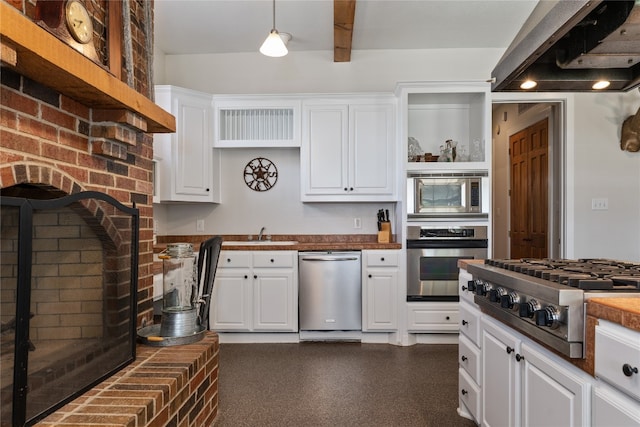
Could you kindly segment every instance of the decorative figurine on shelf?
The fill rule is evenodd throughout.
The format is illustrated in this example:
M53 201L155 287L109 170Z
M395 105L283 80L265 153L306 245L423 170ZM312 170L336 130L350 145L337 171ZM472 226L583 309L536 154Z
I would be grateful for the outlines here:
M446 146L449 151L451 155L451 160L448 160L455 162L457 157L457 149L458 141L448 140L446 142Z
M420 145L418 140L413 137L408 137L408 161L412 162L416 161L420 161L420 159L424 152Z

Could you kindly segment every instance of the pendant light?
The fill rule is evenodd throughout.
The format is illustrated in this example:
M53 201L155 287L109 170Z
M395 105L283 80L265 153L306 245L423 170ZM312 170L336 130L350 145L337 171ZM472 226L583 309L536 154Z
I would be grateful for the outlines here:
M265 41L263 43L259 50L264 55L274 57L281 57L287 55L288 51L286 44L291 38L291 35L287 33L279 33L276 28L275 19L275 0L273 0L273 27Z

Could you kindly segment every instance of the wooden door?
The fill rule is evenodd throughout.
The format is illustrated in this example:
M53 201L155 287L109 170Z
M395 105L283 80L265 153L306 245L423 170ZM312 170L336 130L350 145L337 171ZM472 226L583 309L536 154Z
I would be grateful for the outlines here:
M548 120L545 119L515 134L510 137L511 187L510 194L511 198L510 215L511 227L510 231L511 243L510 258L545 258L548 253L548 244L547 240L548 230Z

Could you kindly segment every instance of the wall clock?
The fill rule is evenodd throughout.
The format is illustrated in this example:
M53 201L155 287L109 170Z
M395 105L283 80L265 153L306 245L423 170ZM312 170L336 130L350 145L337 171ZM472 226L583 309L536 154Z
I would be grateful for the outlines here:
M102 65L95 48L94 43L94 30L92 18L84 3L78 0L39 0L36 5L36 13L37 23L61 40L98 64Z
M248 162L244 170L244 179L247 186L255 191L266 191L272 188L277 181L278 173L276 166L269 160L265 158L259 157Z

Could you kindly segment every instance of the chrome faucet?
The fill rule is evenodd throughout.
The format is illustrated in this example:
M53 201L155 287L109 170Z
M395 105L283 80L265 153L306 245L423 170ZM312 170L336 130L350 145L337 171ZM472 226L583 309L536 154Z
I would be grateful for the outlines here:
M261 241L263 236L264 230L265 232L266 227L262 227L258 235L258 241Z

